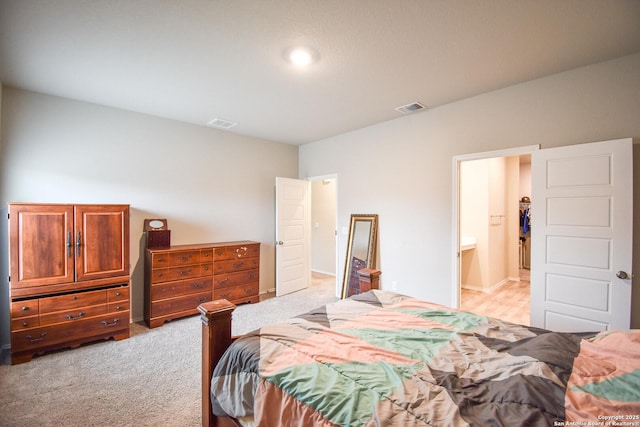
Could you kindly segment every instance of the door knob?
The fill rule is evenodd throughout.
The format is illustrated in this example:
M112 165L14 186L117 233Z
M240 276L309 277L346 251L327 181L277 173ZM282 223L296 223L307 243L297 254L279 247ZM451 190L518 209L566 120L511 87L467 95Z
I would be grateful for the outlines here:
M282 245L285 243L282 241L277 241L276 244L278 245Z
M620 278L618 279L623 279L623 280L627 279L631 279L632 275L630 275L624 271L619 271L616 273L616 277Z

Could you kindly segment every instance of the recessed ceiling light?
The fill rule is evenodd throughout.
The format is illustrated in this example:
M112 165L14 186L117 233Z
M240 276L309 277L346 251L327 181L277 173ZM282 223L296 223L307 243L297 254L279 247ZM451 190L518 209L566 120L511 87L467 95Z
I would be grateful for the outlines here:
M317 61L318 55L316 51L311 48L307 47L294 47L286 50L285 55L286 60L292 64L298 67L304 68Z
M394 108L403 114L407 114L416 112L427 108L424 105L419 102L415 102L398 107Z
M207 123L207 126L222 129L229 129L237 125L238 123L219 118L215 118L213 119Z

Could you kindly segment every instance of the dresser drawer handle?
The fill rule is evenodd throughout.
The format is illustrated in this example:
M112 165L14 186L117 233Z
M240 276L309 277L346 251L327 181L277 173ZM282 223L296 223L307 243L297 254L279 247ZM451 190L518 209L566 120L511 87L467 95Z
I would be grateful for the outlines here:
M237 262L239 263L235 263L233 264L235 268L239 268L243 266L244 264L244 262Z
M120 311L121 310L121 306L116 306L115 309L116 311Z
M78 320L82 318L85 314L84 312L79 312L78 316L76 317L74 317L69 314L65 315L65 317L69 320Z
M182 261L186 261L190 259L191 257L191 255L185 255L187 256L181 255L176 256Z
M21 309L23 311L28 311L29 309L29 307L27 306L22 306Z
M229 279L228 278L224 278L226 279L218 280L219 285L220 284L223 284L229 281Z
M159 277L162 277L164 275L162 274L164 273L161 272L157 273L158 278Z
M200 282L202 283L194 283L193 282L192 287L196 289L204 287L207 284L204 282Z
M158 257L158 262L160 262L164 261L164 258L162 257Z
M208 298L206 297L201 297L197 298L197 299L199 303L203 303L208 301Z
M230 296L230 293L220 293L219 296L219 298L226 298Z
M190 269L185 270L187 271L178 270L179 275L191 274L192 270Z
M244 291L247 294L252 294L254 292L253 288L245 288Z
M118 291L114 294L117 296L120 296L121 294L122 293Z
M107 321L102 321L101 324L102 324L106 327L110 327L115 326L118 324L119 320L117 317L112 323L108 323Z
M31 342L35 342L42 341L45 337L47 334L46 332L42 332L39 338L34 338L30 335L27 335L25 338Z

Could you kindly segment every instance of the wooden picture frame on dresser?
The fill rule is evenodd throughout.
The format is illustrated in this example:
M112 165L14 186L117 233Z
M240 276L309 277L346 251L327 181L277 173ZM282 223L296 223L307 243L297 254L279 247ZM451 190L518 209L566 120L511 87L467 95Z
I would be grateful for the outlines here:
M11 364L29 362L34 355L68 347L74 347L93 341L112 338L117 340L128 338L130 333L130 310L129 205L90 205L9 203L9 229L11 344Z
M229 242L177 245L162 249L145 249L145 294L144 317L148 328L161 327L165 322L199 313L197 307L202 303L223 298L236 303L259 302L260 243L252 241L233 241Z

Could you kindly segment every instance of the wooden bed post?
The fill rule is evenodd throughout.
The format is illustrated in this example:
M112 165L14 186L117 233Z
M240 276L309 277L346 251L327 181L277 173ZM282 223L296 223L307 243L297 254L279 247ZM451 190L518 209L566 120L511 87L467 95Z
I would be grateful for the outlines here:
M379 279L381 274L381 270L365 268L357 271L359 281L360 285L360 293L368 291L372 289L379 289Z
M198 308L201 314L202 326L202 427L219 426L218 419L212 413L211 407L210 392L211 382L213 371L215 366L222 356L233 340L231 333L231 323L232 313L236 306L225 299L208 302L201 304Z

